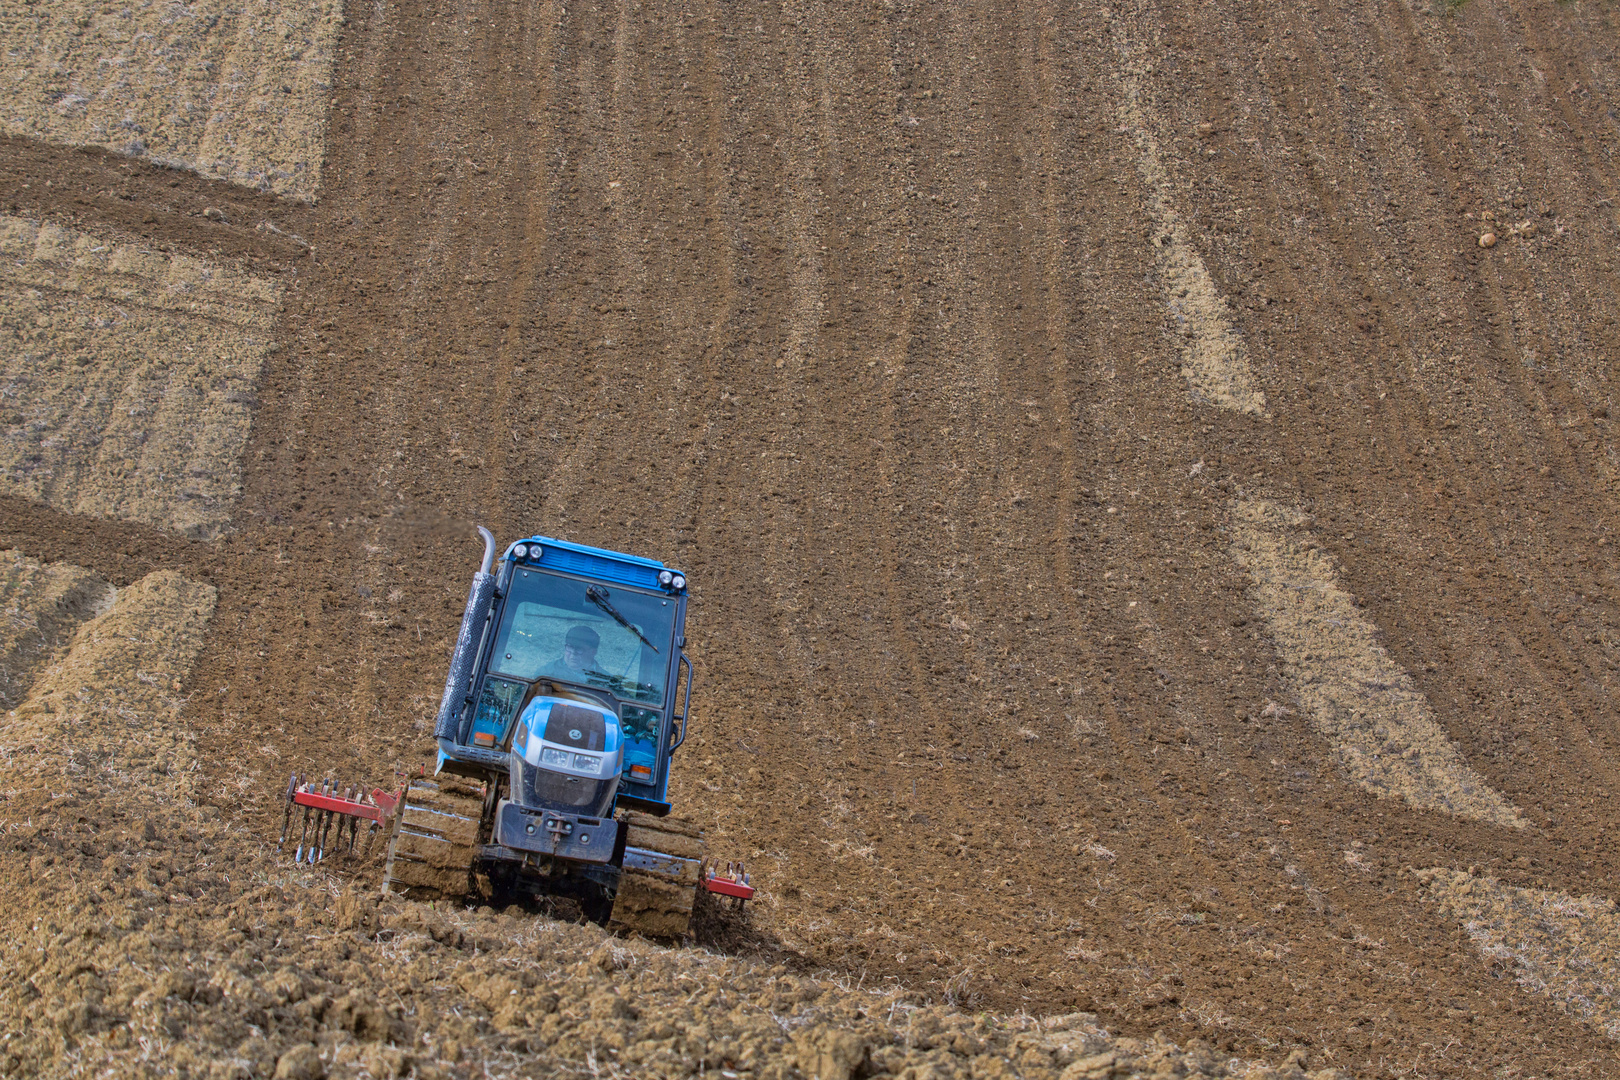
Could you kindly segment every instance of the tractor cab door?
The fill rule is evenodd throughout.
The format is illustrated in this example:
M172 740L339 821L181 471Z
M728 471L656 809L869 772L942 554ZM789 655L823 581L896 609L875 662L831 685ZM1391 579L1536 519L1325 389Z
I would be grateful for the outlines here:
M667 795L671 758L685 737L693 677L693 665L683 651L685 600L683 596L676 618L673 655L666 657L643 647L643 679L654 675L667 689L662 706L622 703L620 708L624 738L624 763L619 792L619 802L626 807L662 816L671 810Z

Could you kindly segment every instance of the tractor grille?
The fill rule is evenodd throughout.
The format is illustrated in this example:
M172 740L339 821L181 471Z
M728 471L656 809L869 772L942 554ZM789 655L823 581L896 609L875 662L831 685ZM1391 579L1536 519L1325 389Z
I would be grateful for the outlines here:
M605 743L605 730L602 714L594 710L571 705L553 704L543 737L548 742L584 750L601 751Z
M617 786L617 775L605 781L571 776L536 768L518 758L514 758L517 784L517 801L529 808L555 808L590 814L604 814L611 805Z

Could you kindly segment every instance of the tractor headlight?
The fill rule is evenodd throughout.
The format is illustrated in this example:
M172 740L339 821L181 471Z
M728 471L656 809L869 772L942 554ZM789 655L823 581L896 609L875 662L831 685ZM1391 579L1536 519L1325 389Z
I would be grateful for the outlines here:
M660 584L666 587L671 586L673 579L673 575L669 570L664 570L659 572L657 577Z
M672 587L677 591L682 590L686 587L687 582L684 576L678 574L673 576L671 583Z
M542 750L541 759L542 764L554 765L568 767L570 763L571 754L566 751L547 747Z
M597 771L601 759L598 757L580 754L575 754L573 757L573 767L580 770Z
M521 559L526 558L529 548L523 544L517 544L512 550L514 557Z

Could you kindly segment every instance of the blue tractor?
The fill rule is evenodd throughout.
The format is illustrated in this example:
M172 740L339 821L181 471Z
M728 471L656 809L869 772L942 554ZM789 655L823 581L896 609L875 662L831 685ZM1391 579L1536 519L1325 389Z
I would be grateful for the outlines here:
M484 528L484 563L475 573L436 723L437 769L411 782L394 822L385 871L386 889L426 900L519 893L574 895L586 912L648 935L677 938L686 933L698 889L705 886L703 832L671 816L667 794L672 756L685 739L694 668L683 650L688 587L684 575L655 561L539 536L513 542L495 566L495 538ZM715 891L735 895L736 884L719 879Z

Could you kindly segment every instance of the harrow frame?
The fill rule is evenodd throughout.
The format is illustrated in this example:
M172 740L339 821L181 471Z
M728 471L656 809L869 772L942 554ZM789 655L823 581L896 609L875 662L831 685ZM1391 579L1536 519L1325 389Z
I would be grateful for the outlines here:
M334 823L337 827L334 853L344 846L344 829L348 830L347 851L354 853L361 821L371 822L362 856L369 853L378 835L389 836L409 779L405 779L397 793L375 788L364 794L358 785L344 786L331 778L318 783L293 772L284 795L284 821L277 851L283 850L290 836L291 820L295 807L302 806L301 831L295 851L295 862L313 864L325 859Z

